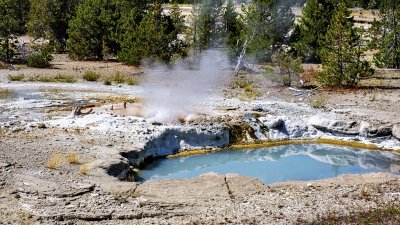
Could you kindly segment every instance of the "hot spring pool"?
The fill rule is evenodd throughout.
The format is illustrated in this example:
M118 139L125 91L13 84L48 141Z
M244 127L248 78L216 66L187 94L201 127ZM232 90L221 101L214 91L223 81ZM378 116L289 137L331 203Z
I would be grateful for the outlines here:
M142 181L151 180L170 179L191 178L209 172L214 172L222 174L235 173L242 175L256 178L267 184L292 180L298 180L302 181L313 180L335 177L341 174L358 174L374 172L385 172L400 173L400 155L395 153L376 151L370 151L352 148L317 144L305 144L303 145L293 145L256 149L232 150L220 151L214 153L177 158L165 159L159 159L138 172L138 180Z

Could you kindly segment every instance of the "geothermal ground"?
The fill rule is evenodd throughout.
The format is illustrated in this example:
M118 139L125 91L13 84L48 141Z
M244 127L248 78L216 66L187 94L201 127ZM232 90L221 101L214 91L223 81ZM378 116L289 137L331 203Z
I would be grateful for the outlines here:
M205 174L195 178L178 180L136 182L134 169L154 158L166 156L180 152L220 148L232 145L258 143L262 146L271 142L307 141L339 143L378 150L400 151L400 116L400 91L396 71L381 71L375 78L363 81L361 88L352 90L301 90L285 88L261 74L241 74L216 87L206 85L207 93L188 98L192 102L179 101L179 105L189 105L191 110L171 110L167 120L159 120L146 110L146 74L153 74L152 70L128 67L117 63L69 62L61 55L56 57L55 68L46 70L22 68L14 71L0 69L0 224L283 224L316 224L331 220L345 224L358 214L376 209L398 208L400 192L399 166L393 165L390 169L391 173L378 173L359 175L344 175L327 180L270 184L263 184L258 180L233 174ZM10 74L23 74L27 77L59 74L74 75L79 82L69 84L63 83L11 82L6 78ZM103 85L104 80L111 79L118 70L122 75L144 80L143 85L133 86L123 84ZM96 71L102 74L101 80L97 82L82 81L82 75L86 70ZM399 215L395 213L385 223L398 224ZM73 107L80 107L83 114L72 116ZM167 85L174 87L174 83L169 80ZM182 91L197 89L185 87ZM171 111L175 118L171 119Z

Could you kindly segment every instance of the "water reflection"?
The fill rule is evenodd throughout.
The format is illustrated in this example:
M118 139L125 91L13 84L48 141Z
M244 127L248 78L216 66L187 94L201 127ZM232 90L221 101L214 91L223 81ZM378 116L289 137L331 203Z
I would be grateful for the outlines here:
M159 160L149 166L139 173L138 179L142 180L155 179L185 178L199 175L206 172L231 173L238 173L243 175L256 177L266 182L273 182L289 180L306 180L319 179L331 177L346 173L364 173L380 171L387 172L399 173L400 166L399 155L394 153L378 151L369 151L353 148L333 146L331 145L309 144L305 145L298 145L282 146L263 149L252 149L237 151L224 151L206 155L191 156L182 158Z

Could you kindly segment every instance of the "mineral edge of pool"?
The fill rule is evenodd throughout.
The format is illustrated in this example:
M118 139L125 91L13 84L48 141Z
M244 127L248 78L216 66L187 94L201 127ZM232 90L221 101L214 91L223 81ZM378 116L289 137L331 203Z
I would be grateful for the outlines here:
M304 144L302 145L291 145L265 148L255 149L231 150L218 151L214 153L167 159L160 159L147 166L142 170L138 172L136 180L141 181L192 178L205 173L214 172L221 174L235 173L245 176L256 178L266 184L278 182L291 181L303 181L316 180L334 177L343 174L361 174L375 172L388 172L396 174L400 174L400 155L396 153L380 151L372 151L354 148L320 144Z

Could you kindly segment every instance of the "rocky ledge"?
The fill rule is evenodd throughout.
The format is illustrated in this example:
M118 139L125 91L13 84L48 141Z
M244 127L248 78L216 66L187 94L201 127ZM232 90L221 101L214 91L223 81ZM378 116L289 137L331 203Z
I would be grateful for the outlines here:
M163 181L154 181L142 183L100 182L91 185L78 183L57 188L52 182L32 177L20 177L24 181L16 184L16 189L9 194L17 200L22 210L30 215L30 220L39 223L69 224L77 222L88 224L92 221L101 221L105 224L124 224L128 223L139 224L228 224L286 224L307 223L332 213L338 216L345 215L353 210L368 210L384 206L389 203L400 201L400 181L398 176L380 173L361 175L343 175L336 178L319 181L279 183L278 184L266 185L254 179L233 174L224 175L210 173L191 179ZM12 213L8 209L3 209L6 216ZM3 197L0 201L9 201Z
M119 115L108 110L109 105L95 109L92 114L72 118L62 117L36 123L5 127L3 144L0 139L0 146L10 152L15 149L42 149L36 153L30 153L30 157L59 148L74 148L88 159L83 164L85 170L80 172L73 166L65 166L67 171L59 170L51 171L38 162L36 167L22 170L14 163L1 158L0 174L6 182L0 185L0 211L4 213L5 223L21 223L21 218L34 223L54 223L65 224L98 221L112 224L137 223L170 224L195 223L276 224L301 223L314 220L329 213L344 215L353 210L366 210L381 207L389 203L397 203L400 197L399 176L380 173L361 175L345 175L333 179L311 182L296 182L268 185L251 178L234 175L207 174L193 179L162 181L152 181L141 183L120 181L131 178L132 166L138 166L150 159L170 155L183 150L208 149L226 147L233 143L247 143L293 139L298 140L325 138L356 141L375 145L379 148L399 150L399 126L395 124L376 125L368 121L350 120L342 115L314 110L305 105L279 102L261 102L245 103L234 100L212 101L214 108L218 109L216 114L180 124L165 124L136 117ZM22 155L19 160L24 161L26 156ZM47 143L45 149L41 143Z

